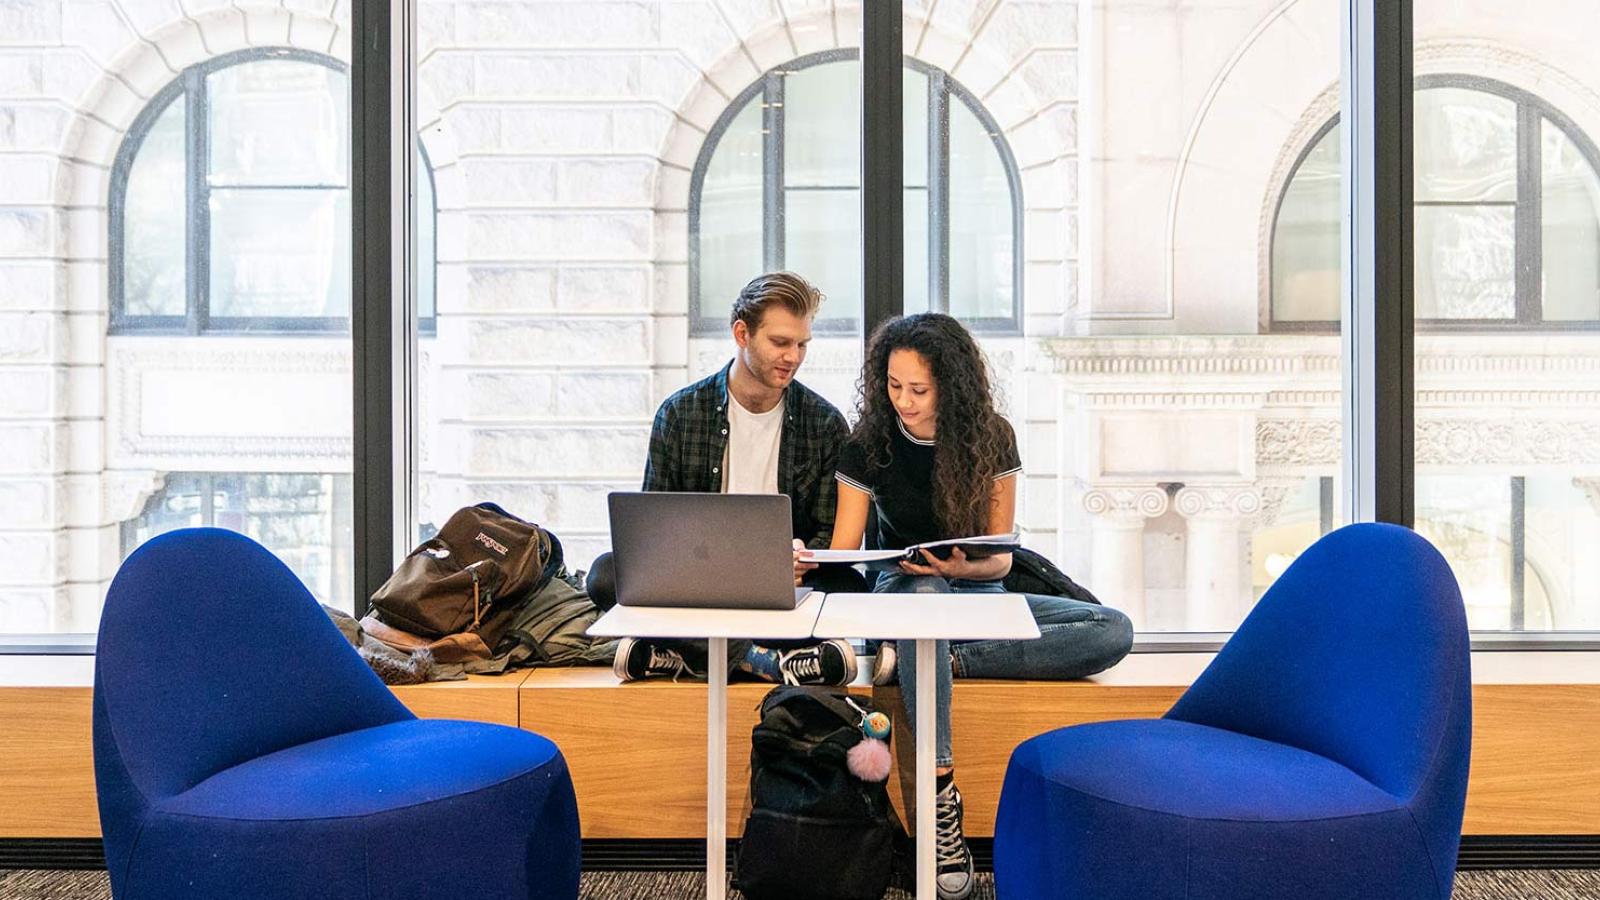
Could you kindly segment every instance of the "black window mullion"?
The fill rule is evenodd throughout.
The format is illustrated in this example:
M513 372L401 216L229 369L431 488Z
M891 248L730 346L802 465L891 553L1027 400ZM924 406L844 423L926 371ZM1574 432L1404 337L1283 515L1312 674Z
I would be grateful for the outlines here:
M880 323L904 313L904 267L903 102L904 96L902 3L898 0L874 0L863 5L862 48L861 144L862 188L861 192L863 337L864 343Z
M1532 104L1519 101L1517 105L1517 198L1515 220L1515 271L1516 317L1518 324L1533 325L1542 321L1542 169L1541 116Z
M766 212L763 222L763 253L767 272L786 269L786 200L784 191L785 171L784 149L785 139L785 78L780 69L766 75L762 112L763 132L763 207Z
M928 76L927 195L927 224L929 262L928 271L928 292L930 309L949 314L950 196L949 136L950 114L950 96L945 74L941 71L932 71Z
M186 234L186 330L190 335L205 332L209 323L209 239L210 235L209 202L209 171L210 153L208 97L206 87L207 72L198 66L185 71L185 96L187 125L186 144L186 203L188 212Z

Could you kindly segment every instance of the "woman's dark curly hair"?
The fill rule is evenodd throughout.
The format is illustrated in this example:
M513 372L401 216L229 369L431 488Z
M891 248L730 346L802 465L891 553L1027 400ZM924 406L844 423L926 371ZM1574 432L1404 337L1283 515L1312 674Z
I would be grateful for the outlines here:
M861 379L858 384L857 419L851 437L865 448L869 467L882 468L892 464L893 433L899 427L897 414L887 393L889 355L901 349L916 351L931 368L937 389L936 438L933 472L934 512L948 537L985 534L988 529L992 488L1012 439L1010 426L995 409L985 359L971 334L953 317L937 313L921 313L888 320L874 332L867 349Z

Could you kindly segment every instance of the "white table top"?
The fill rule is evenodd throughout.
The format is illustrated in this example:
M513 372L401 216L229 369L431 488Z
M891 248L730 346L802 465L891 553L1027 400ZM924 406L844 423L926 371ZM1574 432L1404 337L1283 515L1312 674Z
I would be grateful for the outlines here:
M694 638L801 639L811 638L818 615L824 605L824 594L813 591L794 610L746 610L670 607L633 607L615 606L596 621L587 631L592 635L606 637Z
M1021 594L911 594L863 593L859 594L830 594L816 623L814 636L821 638L852 637L887 639L931 639L954 640L1021 639L1039 638L1040 633L1025 599Z

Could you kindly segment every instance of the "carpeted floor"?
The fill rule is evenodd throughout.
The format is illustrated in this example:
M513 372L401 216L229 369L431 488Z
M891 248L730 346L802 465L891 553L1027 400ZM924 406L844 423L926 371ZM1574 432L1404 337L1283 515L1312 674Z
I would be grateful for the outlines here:
M1479 871L1458 873L1453 900L1600 900L1600 870L1573 871ZM690 872L603 872L584 875L580 900L688 900L703 896L703 876ZM68 872L25 870L0 871L0 900L111 900L105 872ZM992 881L985 875L973 900L993 900ZM908 895L892 891L888 900L909 900Z

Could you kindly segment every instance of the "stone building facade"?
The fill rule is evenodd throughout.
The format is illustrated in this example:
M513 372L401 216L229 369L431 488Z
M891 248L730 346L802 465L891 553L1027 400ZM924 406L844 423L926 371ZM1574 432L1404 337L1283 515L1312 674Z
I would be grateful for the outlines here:
M907 0L906 54L958 82L993 122L1018 184L1021 314L1009 329L983 335L1026 461L1019 519L1028 539L1149 629L1231 629L1276 572L1329 522L1341 446L1337 333L1273 328L1273 224L1296 167L1338 110L1339 4L1334 0ZM554 527L578 561L607 547L604 494L637 485L654 405L728 357L727 338L691 325L691 190L731 103L762 76L810 55L859 45L860 4L838 0L419 0L419 141L430 169L434 322L419 341L421 525L484 498ZM340 334L129 334L111 325L112 199L118 155L145 107L188 68L234 52L291 48L339 63L349 60L349 0L0 0L0 509L0 631L93 631L108 580L176 473L301 473L326 476L347 497L351 453L348 337ZM1559 509L1523 504L1516 538L1452 520L1432 535L1463 553L1516 544L1542 586L1519 601L1524 627L1600 628L1600 573L1591 548L1600 533L1600 341L1581 330L1481 329L1418 339L1419 475L1540 480L1565 492ZM1498 3L1417 2L1417 73L1481 76L1538 97L1581 134L1600 137L1600 25L1578 0L1543 3L1536 15ZM852 401L860 338L821 336L801 376L846 408ZM328 548L301 553L325 599L339 603L348 527L337 495L317 509ZM1497 569L1468 593L1476 625L1505 628L1511 606Z

